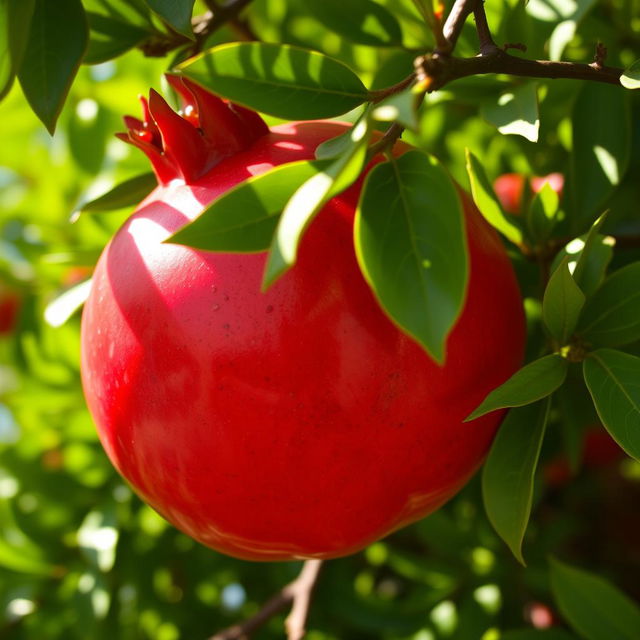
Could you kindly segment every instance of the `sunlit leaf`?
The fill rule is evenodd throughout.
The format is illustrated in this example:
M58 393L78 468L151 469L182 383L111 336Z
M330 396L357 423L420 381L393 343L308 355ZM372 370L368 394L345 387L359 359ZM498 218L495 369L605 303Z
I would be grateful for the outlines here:
M467 285L467 257L461 204L453 182L436 159L420 151L409 151L399 158L377 166L370 173L363 188L355 223L355 240L357 257L362 271L384 310L403 330L415 338L436 361L444 362L446 339L461 311Z
M620 82L625 88L632 89L640 89L640 60L637 60L625 70L621 77Z
M222 96L240 104L267 114L287 119L316 119L333 117L345 113L367 100L368 92L356 74L343 63L320 53L287 45L252 42L248 43L230 43L218 46L178 66L178 70L196 82Z
M532 142L537 142L540 124L538 109L538 102L536 84L528 83L501 94L495 101L485 102L481 107L481 115L498 129L502 134L514 134L519 135Z

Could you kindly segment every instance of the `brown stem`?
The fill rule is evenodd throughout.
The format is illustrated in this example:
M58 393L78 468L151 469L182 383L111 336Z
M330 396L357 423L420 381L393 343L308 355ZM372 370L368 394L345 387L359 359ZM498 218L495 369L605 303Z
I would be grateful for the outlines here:
M472 13L478 0L455 0L455 1L445 22L443 29L444 36L450 44L449 51L453 50L466 20L470 13ZM438 52L442 54L447 52Z
M478 0L473 11L475 20L477 33L479 38L479 49L482 55L486 55L492 53L497 48L493 40L488 23L484 7L484 0Z
M313 591L315 587L323 561L319 560L306 560L297 578L287 585L277 594L269 600L265 604L254 616L239 624L219 632L208 640L244 640L268 621L287 607L291 605L291 611L285 621L285 626L288 640L301 640L305 634L306 621Z
M412 73L401 81L395 84L383 89L370 91L369 94L371 102L378 103L391 95L402 92L402 91L410 86L415 80L415 73Z
M555 79L559 78L587 80L618 85L623 69L603 66L598 68L595 63L587 64L526 59L513 56L497 48L490 53L471 58L457 58L437 55L424 56L421 62L421 71L427 77L432 78L427 89L432 92L457 79L473 75L494 74L506 74L519 76Z

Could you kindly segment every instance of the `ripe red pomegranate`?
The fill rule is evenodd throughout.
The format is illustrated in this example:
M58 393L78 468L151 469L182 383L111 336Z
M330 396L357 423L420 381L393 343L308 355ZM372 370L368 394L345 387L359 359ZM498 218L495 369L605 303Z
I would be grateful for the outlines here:
M493 186L496 194L506 212L516 215L521 215L523 208L523 202L524 190L526 179L524 175L515 173L506 173L498 177L495 181ZM561 197L564 185L564 176L560 173L552 173L545 176L534 176L530 178L530 186L533 193L538 193L543 187L548 182L553 190Z
M199 251L162 241L202 211L215 198L246 178L283 163L312 158L318 144L346 130L344 124L323 121L292 123L268 129L256 113L223 101L186 80L172 80L183 99L182 117L173 112L155 91L144 105L144 121L126 118L129 133L121 137L141 148L151 158L159 183L110 242L97 265L82 324L82 369L85 394L107 453L119 471L148 503L183 531L204 544L231 555L256 560L335 557L351 553L394 530L430 513L457 492L482 462L502 415L498 412L468 423L461 422L490 390L510 376L520 364L524 338L523 316L516 280L499 239L468 200L464 200L470 253L470 278L465 309L448 342L446 366L440 367L382 313L358 268L351 238L360 183L327 204L302 240L298 264L264 294L259 291L266 254L230 254Z

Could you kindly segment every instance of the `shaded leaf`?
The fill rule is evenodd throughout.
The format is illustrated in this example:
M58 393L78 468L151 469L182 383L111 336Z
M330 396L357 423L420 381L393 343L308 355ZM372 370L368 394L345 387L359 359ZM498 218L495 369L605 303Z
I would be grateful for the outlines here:
M53 3L46 0L36 0L31 26L22 64L18 76L25 95L33 110L49 131L53 133L59 115L86 48L88 40L88 27L81 0L59 0Z
M496 531L509 547L514 555L521 564L525 564L521 551L522 543L531 512L535 473L546 428L550 404L549 398L541 402L511 410L500 427L483 468L482 479L483 500L488 517Z
M605 211L594 223L587 234L577 240L582 243L582 247L570 254L578 257L573 274L574 279L586 296L590 296L602 282L605 276L607 268L613 256L613 238L601 235L599 231L609 212ZM566 247L566 253L571 247L571 243Z
M523 236L521 230L513 216L507 216L504 211L483 168L478 160L470 150L466 148L466 167L470 182L471 191L474 202L485 219L508 239L515 244L521 244Z
M503 93L494 101L487 101L482 104L480 111L482 117L495 126L501 133L519 135L532 142L537 142L540 124L539 117L537 91L536 84L528 83Z
M619 351L608 349L599 349L589 354L584 361L583 366L585 380L600 419L613 438L628 455L640 461L640 358Z
M632 640L637 638L640 627L640 608L620 590L605 579L584 570L575 568L553 558L550 563L551 588L559 608L565 618L580 635L588 640Z
M351 129L351 144L343 153L322 171L314 175L298 188L288 201L280 219L272 241L263 279L262 286L265 290L295 263L300 242L305 231L315 216L329 200L343 191L356 181L365 167L368 157L367 152L370 133L368 121L364 120Z
M552 275L545 290L543 300L543 320L551 335L562 345L566 344L568 339L572 335L585 302L585 296L576 283L568 268L569 259L565 258Z
M177 32L191 39L194 39L193 31L191 25L191 18L194 4L194 0L145 0L146 4L160 17Z
M91 12L87 12L90 29L90 35L89 44L83 60L84 64L98 64L119 56L142 42L150 36L150 31L108 16Z
M376 120L384 122L397 122L405 127L414 131L418 131L418 123L416 109L416 101L415 97L410 88L383 100L375 106L372 112L372 116Z
M528 228L532 238L538 243L542 244L548 239L556 223L559 206L559 197L557 193L547 181L540 190L533 197L527 217Z
M211 91L240 104L267 114L287 119L312 119L327 118L343 114L367 100L368 92L356 74L344 64L320 53L286 45L252 42L220 45L178 66L178 70Z
M153 172L148 172L131 178L119 184L106 193L90 201L83 204L78 208L77 212L89 212L110 211L136 205L145 197L149 194L151 190L157 186L157 178Z
M347 11L343 0L323 0L319 2L312 2L305 4L305 9L331 31L335 32L350 41L361 44L374 46L397 45L401 44L402 34L398 21L385 7L370 0L350 0Z
M574 227L581 230L592 222L604 203L620 182L628 166L631 135L627 92L620 91L619 87L597 83L585 83L574 106L572 118L573 126L573 150L571 156L571 168L569 185L570 199L574 221Z
M587 301L577 331L590 343L599 346L617 346L627 344L640 339L640 262L634 262L616 271L608 277Z
M465 421L470 421L492 411L503 408L523 406L544 398L554 392L564 381L567 375L568 363L564 358L556 354L550 354L528 364L518 371L502 385L490 392L480 406L469 415Z
M310 178L327 166L326 162L301 161L279 166L263 174L248 179L216 199L200 216L180 230L166 241L182 244L201 249L213 251L247 252L268 250L281 213L294 191Z
M23 59L24 51L35 6L35 0L0 0L0 101L8 93L13 83L14 78L20 67Z
M500 640L576 640L577 637L564 630L559 628L540 629L524 628L526 629L511 630L506 632L500 636Z
M446 339L462 310L467 282L467 255L461 204L454 184L436 159L420 151L410 151L398 158L376 166L367 177L361 196L355 223L355 244L358 261L366 279L384 310L404 331L416 339L437 362L444 362Z

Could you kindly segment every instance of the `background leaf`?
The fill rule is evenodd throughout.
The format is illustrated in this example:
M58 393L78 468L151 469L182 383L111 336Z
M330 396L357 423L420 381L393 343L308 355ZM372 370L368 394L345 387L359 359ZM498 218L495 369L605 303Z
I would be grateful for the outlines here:
M87 12L90 31L89 45L82 62L88 64L98 64L119 56L141 43L150 36L151 31L143 28L99 13Z
M343 0L324 0L320 2L311 2L306 5L306 9L327 28L350 41L366 45L380 46L401 44L402 34L400 27L395 17L385 7L370 0L350 0L347 12Z
M640 88L640 60L636 60L633 64L626 68L621 77L620 81L623 86L628 89L636 89Z
M585 83L574 106L572 117L573 127L573 144L569 189L574 229L581 231L593 221L626 172L629 159L629 145L631 136L627 95L616 87L597 83Z
M364 275L386 313L406 332L417 340L436 361L444 362L446 339L462 310L468 274L464 225L459 197L450 178L435 158L419 151L409 151L400 157L375 167L366 179L356 216L355 231L356 254Z
M22 64L18 76L25 95L33 110L52 134L59 115L74 77L77 71L88 43L88 29L83 7L80 0L59 0L55 3L44 0L36 0L31 26Z
M520 563L525 564L521 551L522 543L531 512L534 478L548 419L550 400L545 400L541 402L511 410L502 424L495 439L482 471L482 488L484 504L488 517L496 531L507 544Z
M538 109L537 86L533 83L527 83L510 91L504 92L494 101L486 101L481 106L481 114L487 121L495 126L503 134L512 134L519 135L534 143L538 140L540 124Z
M193 9L194 0L145 0L146 4L159 16L171 26L174 30L190 39L194 39L193 32L191 25L191 17Z
M591 353L585 360L583 366L585 380L601 421L618 444L631 456L640 462L640 358L611 349L600 349Z
M612 273L593 294L586 303L577 331L582 336L590 343L600 346L617 346L631 343L640 338L640 289L637 285L640 281L640 262L634 262Z
M178 70L196 82L222 96L247 107L278 117L288 119L316 119L333 117L345 113L368 99L368 92L356 74L341 62L320 53L291 46L253 42L221 45L179 66Z
M550 564L551 586L557 603L562 613L579 634L588 640L631 640L637 637L637 633L640 628L640 608L613 585L599 576L552 559Z

